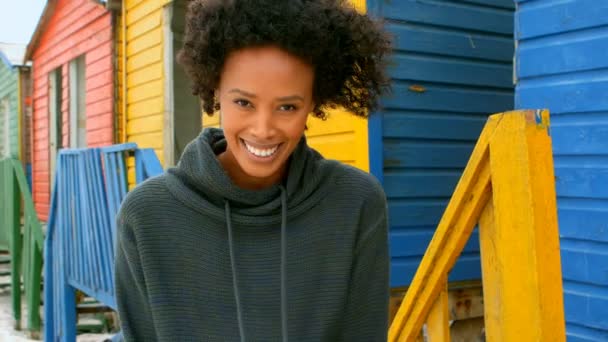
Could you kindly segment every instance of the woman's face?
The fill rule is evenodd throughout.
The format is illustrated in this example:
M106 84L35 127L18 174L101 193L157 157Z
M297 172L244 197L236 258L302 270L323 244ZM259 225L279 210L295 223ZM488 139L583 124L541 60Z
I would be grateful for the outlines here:
M280 181L285 171L287 160L298 144L304 132L308 115L313 109L313 93L314 71L312 66L276 47L265 47L247 48L231 53L226 60L220 79L217 95L221 110L221 122L227 142L227 150L220 158L228 173L238 185L251 188L257 188L269 186Z

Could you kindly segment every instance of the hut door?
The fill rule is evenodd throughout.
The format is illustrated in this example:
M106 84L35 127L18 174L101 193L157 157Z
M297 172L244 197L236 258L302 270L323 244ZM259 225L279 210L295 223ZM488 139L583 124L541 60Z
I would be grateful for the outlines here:
M49 130L50 128L49 137L49 163L50 167L49 174L50 176L51 190L54 184L54 180L57 152L62 146L62 127L63 123L61 111L62 81L61 68L58 68L50 73L49 78Z
M199 99L191 94L190 81L183 69L173 57L176 56L183 43L185 24L185 17L187 2L182 0L178 1L173 1L171 5L165 8L165 21L166 25L165 30L166 37L165 42L165 50L170 53L165 58L165 66L166 70L170 71L170 77L166 78L172 81L169 87L167 103L172 107L167 110L173 114L169 121L171 132L165 136L169 140L165 148L170 150L167 155L172 157L165 159L166 165L177 164L187 144L196 138L201 131L202 123L202 118Z

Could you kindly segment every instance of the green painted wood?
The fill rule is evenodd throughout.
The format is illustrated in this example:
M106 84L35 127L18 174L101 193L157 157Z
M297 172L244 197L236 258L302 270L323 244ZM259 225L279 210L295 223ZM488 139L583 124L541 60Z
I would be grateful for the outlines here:
M16 327L21 327L21 300L22 296L21 283L22 277L28 308L27 329L31 332L39 332L41 328L40 310L41 298L41 284L43 235L42 226L37 216L32 198L21 163L15 158L0 159L0 214L0 248L4 247L9 251L10 261L12 306ZM23 221L20 214L23 213Z
M8 157L19 158L19 127L18 120L19 116L18 111L18 83L19 73L17 68L9 66L5 63L0 63L0 157ZM8 121L5 117L5 110L8 110ZM9 151L7 155L3 155L5 151ZM8 149L5 147L8 141ZM6 138L8 131L8 140ZM5 102L8 104L6 107Z

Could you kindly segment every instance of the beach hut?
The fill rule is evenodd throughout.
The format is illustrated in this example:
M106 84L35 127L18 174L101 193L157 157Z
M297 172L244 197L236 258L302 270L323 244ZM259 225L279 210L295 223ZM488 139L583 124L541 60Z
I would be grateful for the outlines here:
M25 45L0 43L0 158L17 158L21 160L29 180L31 181L31 150L30 138L31 118L31 97L30 66L22 62L25 51Z
M383 20L394 38L395 54L390 73L393 80L393 94L383 99L383 108L370 117L367 125L370 171L382 181L389 200L391 263L391 287L399 288L408 286L488 114L510 110L548 108L552 116L551 132L553 143L567 336L569 341L604 341L608 339L608 317L606 257L608 253L608 95L608 4L590 0L545 1L519 0L482 0L452 1L410 0L394 1L368 0L366 4L370 14ZM475 232L448 278L452 284L480 278L478 237Z
M27 47L25 60L33 63L32 79L33 83L33 153L32 157L33 177L33 194L37 212L42 220L47 220L50 193L53 183L56 157L58 149L102 146L111 144L115 141L114 132L114 103L115 91L113 66L114 54L112 15L103 2L92 0L48 0L32 38Z
M514 95L512 58L514 52L513 29L515 6L511 0L469 1L465 4L458 1L427 1L409 0L397 1L367 0L369 14L382 19L393 37L395 51L390 72L393 83L393 94L383 99L383 108L369 118L368 127L370 170L383 183L389 202L391 263L391 286L395 288L405 287L409 285L466 163L488 115L513 109ZM480 279L478 233L474 233L456 265L448 277L451 282Z
M556 2L544 1L521 1L517 2L515 34L516 40L516 78L517 84L515 102L516 108L548 108L552 115L551 133L553 144L564 293L565 312L568 341L608 341L608 53L608 1L574 0Z

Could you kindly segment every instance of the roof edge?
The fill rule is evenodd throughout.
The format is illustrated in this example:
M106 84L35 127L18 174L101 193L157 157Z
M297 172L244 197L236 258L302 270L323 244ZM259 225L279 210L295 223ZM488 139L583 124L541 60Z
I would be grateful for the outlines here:
M31 61L34 51L38 45L40 37L45 29L47 24L51 17L57 4L58 0L47 0L44 8L37 25L33 35L32 36L29 43L27 45L26 51L24 56L23 65L27 65L27 61ZM91 0L92 2L105 8L106 7L105 0Z
M3 51L0 51L0 60L10 69L12 69L14 66L10 61Z
M38 44L40 37L46 26L49 20L51 15L55 8L58 0L48 0L44 8L37 25L33 35L28 44L26 50L23 63L24 64L31 60L34 51Z

